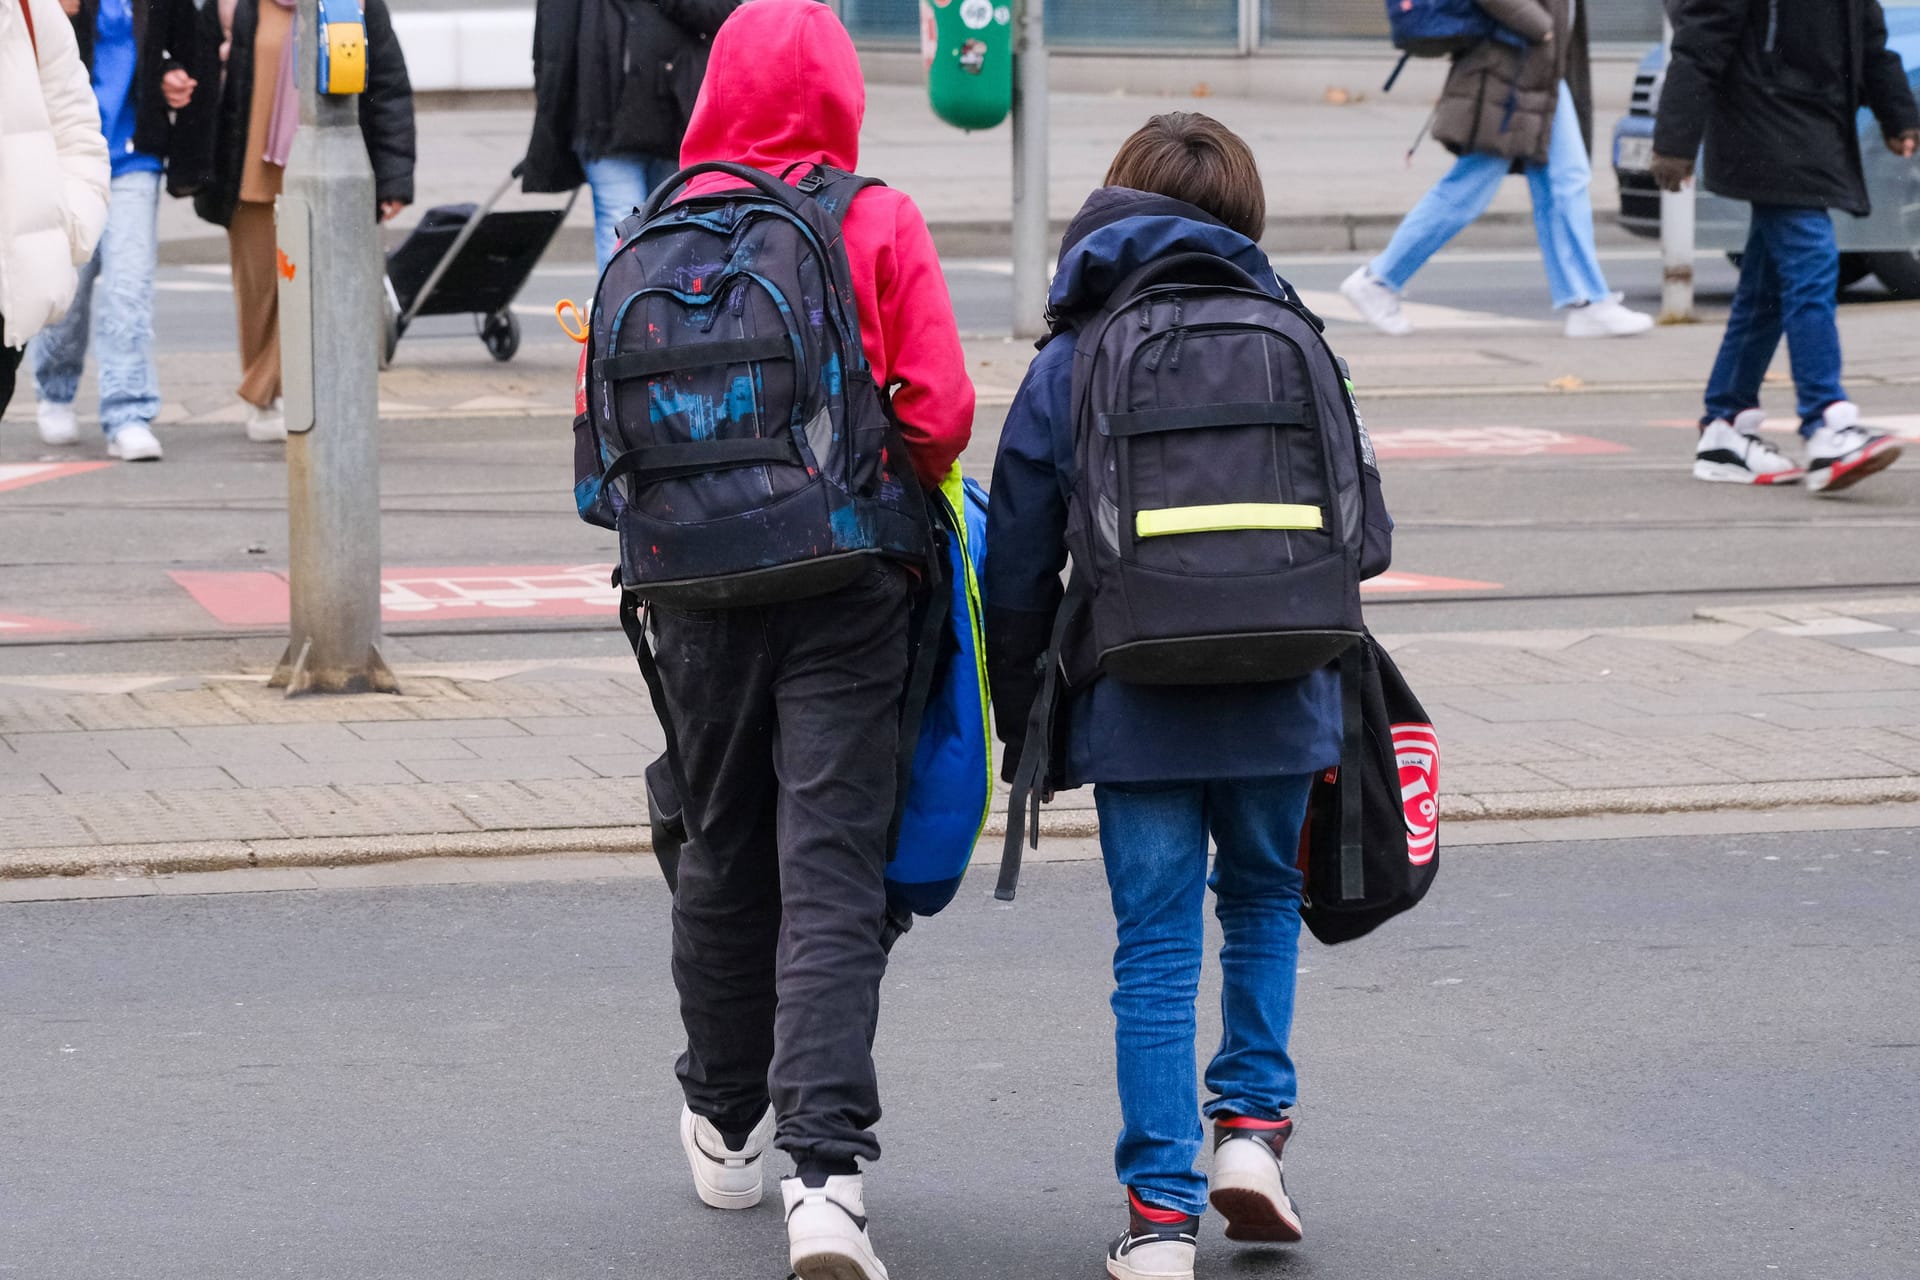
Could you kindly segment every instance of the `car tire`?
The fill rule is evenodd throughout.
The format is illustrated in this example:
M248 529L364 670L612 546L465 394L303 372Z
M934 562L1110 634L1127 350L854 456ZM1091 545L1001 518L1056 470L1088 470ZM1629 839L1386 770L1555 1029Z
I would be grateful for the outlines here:
M1908 300L1920 299L1920 247L1906 252L1891 252L1868 255L1874 273L1894 296Z
M1842 294L1851 287L1875 272L1874 262L1877 256L1902 257L1903 255L1880 255L1844 253L1840 257L1838 281L1838 292ZM1737 269L1741 268L1744 255L1737 251L1729 251L1726 255L1728 261Z

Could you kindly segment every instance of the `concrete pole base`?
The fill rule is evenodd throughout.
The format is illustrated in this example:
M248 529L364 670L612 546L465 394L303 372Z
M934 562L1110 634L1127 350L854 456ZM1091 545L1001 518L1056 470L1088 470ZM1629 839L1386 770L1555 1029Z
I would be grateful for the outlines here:
M301 643L297 655L293 644L289 644L268 683L270 687L284 689L288 697L319 693L400 693L399 683L377 647L370 647L364 660L350 667L324 668L310 662L313 647L311 639Z

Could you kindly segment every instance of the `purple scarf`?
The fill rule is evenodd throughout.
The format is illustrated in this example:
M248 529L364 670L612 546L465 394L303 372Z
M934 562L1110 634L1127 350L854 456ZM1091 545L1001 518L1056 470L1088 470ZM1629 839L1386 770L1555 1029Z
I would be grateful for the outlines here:
M285 167L299 122L299 106L294 57L298 34L298 17L284 44L277 73L275 97L266 137L263 158L267 163ZM273 0L283 8L291 10L295 8L295 0Z

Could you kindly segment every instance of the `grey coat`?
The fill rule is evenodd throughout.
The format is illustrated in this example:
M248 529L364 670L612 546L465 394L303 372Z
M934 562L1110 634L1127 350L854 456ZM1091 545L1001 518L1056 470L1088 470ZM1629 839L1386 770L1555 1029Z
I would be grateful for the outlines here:
M1480 0L1481 7L1507 28L1531 43L1525 50L1499 39L1490 39L1455 57L1433 122L1433 135L1456 154L1491 153L1522 162L1546 163L1561 80L1568 82L1589 148L1593 138L1587 11L1593 0L1583 0L1570 23L1571 0Z

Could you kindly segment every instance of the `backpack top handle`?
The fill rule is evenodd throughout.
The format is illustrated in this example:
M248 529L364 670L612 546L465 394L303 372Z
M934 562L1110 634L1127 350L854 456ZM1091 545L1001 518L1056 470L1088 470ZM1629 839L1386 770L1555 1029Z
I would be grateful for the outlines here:
M1157 258L1137 268L1116 287L1111 297L1124 300L1156 284L1211 285L1250 289L1269 294L1245 269L1213 253L1190 251Z
M692 179L710 173L723 173L739 180L796 212L800 210L803 196L787 183L755 168L730 162L709 161L686 168L655 190L642 211L643 219L651 219L673 200Z

